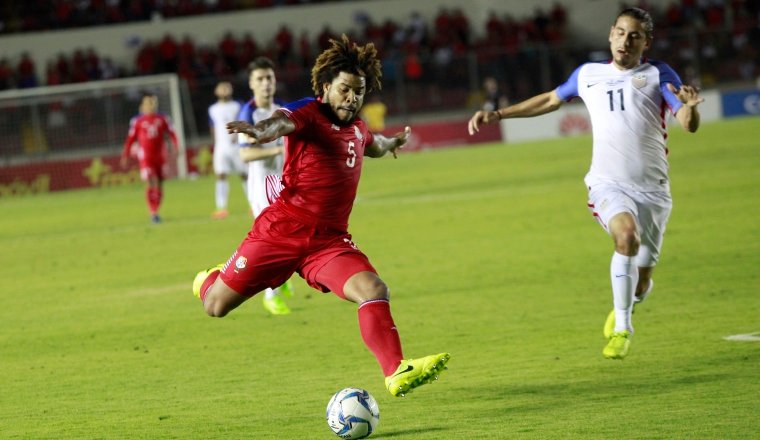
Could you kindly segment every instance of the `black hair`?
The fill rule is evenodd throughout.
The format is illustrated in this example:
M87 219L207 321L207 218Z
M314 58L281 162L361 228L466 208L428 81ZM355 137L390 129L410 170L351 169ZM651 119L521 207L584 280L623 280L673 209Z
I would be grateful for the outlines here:
M275 65L273 61L267 57L261 56L251 61L248 66L248 74L250 75L254 70L265 69L270 69L274 70Z
M650 14L645 10L640 8L635 7L631 7L623 10L616 18L615 23L617 23L617 21L620 17L627 16L635 19L641 23L644 29L646 37L649 40L653 39L654 33L654 23L652 18Z

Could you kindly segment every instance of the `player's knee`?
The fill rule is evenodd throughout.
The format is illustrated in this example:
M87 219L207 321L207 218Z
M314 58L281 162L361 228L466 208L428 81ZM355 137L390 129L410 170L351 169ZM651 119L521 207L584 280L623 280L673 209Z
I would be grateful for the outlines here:
M616 251L622 255L633 256L637 255L640 245L640 239L639 235L635 229L627 229L616 233L615 240Z
M389 299L389 290L386 284L379 278L376 277L366 281L356 286L350 296L352 300L358 303L362 303L368 301L382 299Z
M368 287L368 293L372 298L370 299L389 299L390 294L388 286L379 278L374 279Z

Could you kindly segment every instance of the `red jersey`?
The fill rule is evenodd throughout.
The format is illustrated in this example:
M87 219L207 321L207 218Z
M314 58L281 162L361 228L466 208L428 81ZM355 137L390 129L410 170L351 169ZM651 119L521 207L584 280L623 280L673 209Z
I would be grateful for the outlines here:
M133 143L136 141L140 144L140 159L148 162L163 161L164 156L165 136L167 133L176 147L178 144L176 134L167 117L161 114L154 113L152 114L144 114L133 117L130 122L129 133L124 145L123 156L127 156Z
M331 119L332 112L329 106L313 98L307 98L289 104L279 109L295 124L295 130L286 136L283 174L282 179L284 186L278 201L294 212L323 225L345 231L348 226L348 219L352 209L360 177L365 147L373 143L374 139L363 120L358 118L348 125L339 125Z

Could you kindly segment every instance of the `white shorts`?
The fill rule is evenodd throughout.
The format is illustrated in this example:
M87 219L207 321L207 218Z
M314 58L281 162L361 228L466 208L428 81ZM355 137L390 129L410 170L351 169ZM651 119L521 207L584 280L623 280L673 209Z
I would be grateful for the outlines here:
M247 191L249 202L253 212L254 216L258 216L279 194L279 190L275 190L275 187L281 187L280 177L283 167L283 155L277 155L266 159L248 162L248 172Z
M213 162L214 170L215 174L247 174L247 165L241 160L238 146L232 146L230 147L222 147L214 149Z
M665 230L672 208L672 199L669 191L651 192L641 192L606 182L589 185L588 207L594 217L609 235L608 223L615 215L625 212L632 214L636 220L641 242L640 250L636 258L637 267L654 267L658 262Z
M254 217L256 217L267 207L273 203L278 198L280 193L284 187L281 181L281 177L277 174L270 174L263 176L259 176L257 172L252 172L249 176L247 184L247 193Z

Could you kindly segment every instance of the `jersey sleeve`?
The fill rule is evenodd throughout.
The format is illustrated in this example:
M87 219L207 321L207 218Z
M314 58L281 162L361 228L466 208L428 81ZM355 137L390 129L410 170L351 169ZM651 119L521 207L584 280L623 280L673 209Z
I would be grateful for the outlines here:
M285 105L278 110L285 114L295 125L295 131L298 131L309 124L312 120L316 107L316 100L313 98L305 98Z
M252 118L253 116L253 107L250 102L243 105L240 110L237 117L238 120L252 124L254 123ZM250 147L251 145L249 141L248 143L245 135L241 133L238 133L237 140L237 145L241 147Z
M675 114L683 105L683 104L674 93L669 90L667 84L672 84L676 89L680 89L683 84L679 76L671 67L664 63L660 62L651 62L658 70L660 74L660 90L665 101L673 114Z
M578 88L578 79L580 71L583 66L583 64L573 71L569 77L564 83L557 87L556 92L559 98L564 101L568 101L575 97L579 97Z
M131 117L130 124L128 134L123 147L122 156L127 157L131 148L132 144L136 141L137 137L137 131L136 127L138 118L138 116Z

